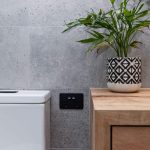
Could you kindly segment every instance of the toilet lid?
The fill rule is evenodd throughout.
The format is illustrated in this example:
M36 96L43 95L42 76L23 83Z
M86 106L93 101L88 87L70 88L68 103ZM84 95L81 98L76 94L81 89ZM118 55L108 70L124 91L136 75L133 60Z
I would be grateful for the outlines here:
M47 102L50 98L50 91L46 90L0 90L0 104L33 104L31 103L36 104L41 104Z

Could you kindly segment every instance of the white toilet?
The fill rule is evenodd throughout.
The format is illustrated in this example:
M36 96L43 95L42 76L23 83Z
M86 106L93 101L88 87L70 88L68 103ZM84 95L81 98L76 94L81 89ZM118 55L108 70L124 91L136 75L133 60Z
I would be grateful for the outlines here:
M49 140L50 129L49 131L50 125L50 92L48 91L27 91L23 90L21 91L0 91L0 150L46 150L49 148L50 138Z

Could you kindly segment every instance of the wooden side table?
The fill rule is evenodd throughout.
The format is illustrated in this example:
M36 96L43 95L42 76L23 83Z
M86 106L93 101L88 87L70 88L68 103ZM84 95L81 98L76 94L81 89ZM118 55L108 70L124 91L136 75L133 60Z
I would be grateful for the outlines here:
M150 150L150 89L141 89L141 91L137 93L114 93L110 92L106 89L91 89L92 105L92 120L91 118L92 124L92 150Z

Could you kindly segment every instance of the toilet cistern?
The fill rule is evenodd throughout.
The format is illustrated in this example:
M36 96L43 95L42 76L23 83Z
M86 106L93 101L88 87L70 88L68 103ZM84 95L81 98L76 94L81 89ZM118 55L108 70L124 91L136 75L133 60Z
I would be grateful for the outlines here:
M34 91L32 90L28 91L26 90L22 90L11 92L12 90L8 91L2 90L0 90L0 149L3 150L48 150L50 142L50 138L49 136L50 132L49 127L50 129L50 93L49 91L39 90Z

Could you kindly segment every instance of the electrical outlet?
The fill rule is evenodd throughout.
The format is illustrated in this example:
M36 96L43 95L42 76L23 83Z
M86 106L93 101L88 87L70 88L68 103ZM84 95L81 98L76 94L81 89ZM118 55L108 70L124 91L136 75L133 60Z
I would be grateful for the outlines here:
M81 93L60 93L60 97L59 101L60 103L59 102L60 106L60 109L83 109L84 95Z

